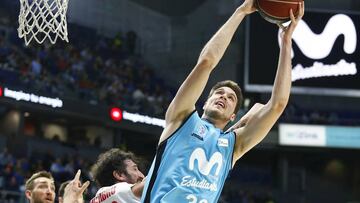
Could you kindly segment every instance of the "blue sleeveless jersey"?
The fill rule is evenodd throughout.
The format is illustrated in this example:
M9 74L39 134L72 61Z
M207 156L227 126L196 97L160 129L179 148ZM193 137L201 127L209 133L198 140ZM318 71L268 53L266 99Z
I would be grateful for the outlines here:
M150 203L214 203L218 201L221 192L225 181L232 166L233 152L235 141L235 136L233 132L224 133L210 123L200 118L197 112L193 112L190 116L169 138L159 145L158 150L147 177L141 202Z

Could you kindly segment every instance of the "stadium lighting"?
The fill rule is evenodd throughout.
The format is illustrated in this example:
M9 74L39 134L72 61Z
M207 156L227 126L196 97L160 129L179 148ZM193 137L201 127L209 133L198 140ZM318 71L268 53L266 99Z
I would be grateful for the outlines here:
M123 112L119 107L114 107L110 109L110 118L114 121L118 122L122 120L130 121L136 123L141 123L150 125L157 126L164 128L165 126L165 120L163 119L156 118L145 115L142 115L138 113L131 113L124 110Z
M121 121L122 119L122 110L119 108L113 107L115 108L111 108L110 112L110 116L113 121Z

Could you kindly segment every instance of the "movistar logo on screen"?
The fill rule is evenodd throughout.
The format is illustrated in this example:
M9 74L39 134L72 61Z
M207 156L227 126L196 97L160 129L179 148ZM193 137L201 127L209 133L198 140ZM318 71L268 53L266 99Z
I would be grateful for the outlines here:
M323 31L319 34L314 33L305 21L301 20L293 35L293 39L296 44L304 56L315 61L311 67L305 67L301 64L296 64L293 69L292 73L292 81L300 80L319 77L332 77L346 75L357 75L357 68L355 63L350 61L350 62L340 58L338 62L333 64L326 64L317 60L326 59L333 50L334 44L338 37L343 36L344 40L342 48L346 54L353 54L357 47L357 34L355 25L351 18L344 14L336 14L329 19ZM292 58L296 55L292 49ZM280 34L281 30L279 30L279 43L280 45Z

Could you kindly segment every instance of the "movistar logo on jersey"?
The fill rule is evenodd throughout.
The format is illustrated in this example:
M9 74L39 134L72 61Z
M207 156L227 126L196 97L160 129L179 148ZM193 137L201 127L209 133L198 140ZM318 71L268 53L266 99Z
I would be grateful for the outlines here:
M205 152L202 148L196 148L191 155L189 161L189 168L190 170L194 170L195 165L195 161L197 161L198 165L198 166L197 170L202 174L206 176L208 176L213 168L216 168L214 176L218 176L222 167L222 164L223 160L222 155L220 152L216 152L211 156L209 160L207 158Z
M222 167L223 162L223 158L221 153L220 152L216 152L208 159L206 155L204 150L201 148L196 148L192 153L189 160L189 169L192 171L196 170L200 172L202 175L207 176L211 175L217 177L219 174ZM217 183L215 182L209 182L208 180L204 179L200 179L200 180L195 177L189 175L183 177L180 184L182 186L194 188L198 188L212 191L216 191L218 190ZM213 170L215 174L210 174ZM195 163L197 163L197 168L195 167L196 165Z

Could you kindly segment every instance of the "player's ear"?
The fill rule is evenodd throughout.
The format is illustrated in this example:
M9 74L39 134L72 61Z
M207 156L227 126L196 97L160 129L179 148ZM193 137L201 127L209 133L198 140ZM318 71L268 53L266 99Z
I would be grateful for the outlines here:
M236 118L236 114L234 112L230 117L230 121L233 122Z
M123 182L125 182L126 179L124 178L126 178L123 173L119 173L119 171L114 170L113 173L113 177L117 180Z
M26 190L25 192L26 198L30 200L31 198L31 194L32 194L30 190Z

